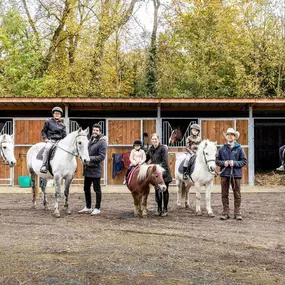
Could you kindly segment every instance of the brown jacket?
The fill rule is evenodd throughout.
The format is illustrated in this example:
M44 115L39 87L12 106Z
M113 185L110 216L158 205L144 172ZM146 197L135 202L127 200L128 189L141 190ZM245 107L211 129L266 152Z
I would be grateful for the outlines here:
M199 145L201 141L201 137L197 135L198 136L191 135L187 137L186 142L186 149L189 153L194 154L197 152L198 146Z

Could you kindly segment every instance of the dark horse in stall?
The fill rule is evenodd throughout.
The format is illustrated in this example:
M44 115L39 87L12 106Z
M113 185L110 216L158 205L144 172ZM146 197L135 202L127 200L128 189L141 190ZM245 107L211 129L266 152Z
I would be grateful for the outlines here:
M153 185L155 189L159 189L162 192L166 190L166 186L163 179L163 174L164 170L161 166L153 164L148 165L141 165L136 167L130 174L128 178L127 185L128 189L131 191L134 201L134 216L147 216L147 200L150 190L150 185Z
M181 141L183 136L182 137L182 132L179 126L173 130L171 134L169 139L169 143L170 145L176 142L180 142Z

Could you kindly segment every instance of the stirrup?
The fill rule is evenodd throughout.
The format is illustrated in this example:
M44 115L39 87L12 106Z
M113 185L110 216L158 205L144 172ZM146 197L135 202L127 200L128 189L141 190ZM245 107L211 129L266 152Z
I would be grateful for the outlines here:
M40 170L41 173L47 173L47 171L48 171L46 166L44 165L43 165Z
M189 178L188 174L185 172L183 174L183 180L188 180Z

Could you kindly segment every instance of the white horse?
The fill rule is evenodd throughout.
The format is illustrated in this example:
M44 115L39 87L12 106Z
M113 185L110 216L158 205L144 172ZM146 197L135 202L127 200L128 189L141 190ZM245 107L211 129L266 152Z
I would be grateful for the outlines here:
M178 183L177 204L179 206L181 206L181 201L184 197L185 201L185 207L189 207L189 193L190 187L194 185L196 189L196 214L201 216L201 195L200 191L202 186L205 186L206 206L207 212L210 217L214 217L214 215L211 206L211 191L213 184L213 180L216 174L215 169L216 165L215 162L217 150L217 146L216 142L212 142L208 140L203 140L200 144L197 151L197 155L195 163L193 172L188 180L183 180L183 174L179 173L178 169L181 163L186 156L186 153L178 153L175 166L175 175Z
M0 153L5 162L7 162L8 163L10 167L14 167L16 164L16 160L14 154L14 149L13 136L11 136L7 134L2 134L4 135L0 135Z
M45 174L40 172L40 169L42 165L42 160L37 159L37 155L41 149L45 146L45 143L37 143L30 148L27 154L27 166L31 176L33 195L33 208L36 204L36 174L42 178L42 186L41 184L42 191L43 203L46 211L48 208L48 203L46 197L46 180L54 178L55 184L55 209L54 214L56 217L60 217L59 206L59 199L61 192L61 180L65 179L65 201L64 205L67 214L72 214L69 209L68 198L70 185L77 167L76 156L78 156L83 164L88 164L90 161L88 150L88 140L87 136L89 132L89 128L82 130L81 128L69 134L58 143L54 157L50 162L53 174L53 177L50 172Z

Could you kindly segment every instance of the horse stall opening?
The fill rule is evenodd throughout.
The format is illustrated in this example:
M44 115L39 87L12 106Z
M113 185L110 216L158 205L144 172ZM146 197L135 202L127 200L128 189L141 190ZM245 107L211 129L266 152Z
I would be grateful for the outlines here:
M13 181L13 169L10 169L9 165L4 161L5 160L0 159L0 185L12 185ZM11 135L13 134L13 121L10 119L1 118L0 121L0 135L6 134ZM0 157L1 159L1 154Z
M273 119L254 119L254 133L255 141L254 139L255 151L255 167L256 171L264 171L275 170L275 168L280 166L279 151L280 146L285 145L285 122L284 118L277 118Z

